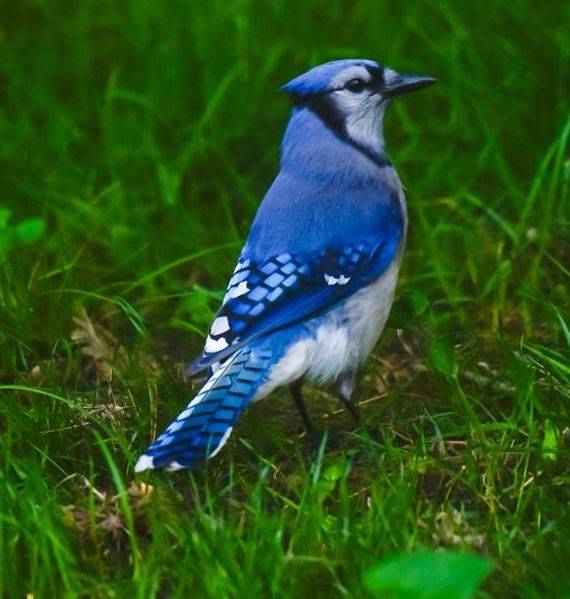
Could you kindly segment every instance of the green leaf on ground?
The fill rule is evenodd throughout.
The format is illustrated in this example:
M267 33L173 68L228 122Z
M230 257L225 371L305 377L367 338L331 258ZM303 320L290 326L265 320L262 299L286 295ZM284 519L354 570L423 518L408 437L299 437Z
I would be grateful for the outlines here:
M479 556L447 552L424 552L408 555L403 555L390 558L367 571L364 576L364 585L377 596L390 596L414 599L466 599L471 598L493 566L488 560Z

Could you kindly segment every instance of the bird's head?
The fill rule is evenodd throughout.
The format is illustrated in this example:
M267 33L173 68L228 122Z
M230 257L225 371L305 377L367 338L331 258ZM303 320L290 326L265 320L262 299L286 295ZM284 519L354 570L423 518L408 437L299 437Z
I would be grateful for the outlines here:
M381 126L387 102L396 96L425 87L435 82L434 78L422 76L403 75L370 60L349 59L330 62L315 67L284 85L281 89L291 95L296 106L305 106L314 111L338 133L368 150L377 151L382 144Z

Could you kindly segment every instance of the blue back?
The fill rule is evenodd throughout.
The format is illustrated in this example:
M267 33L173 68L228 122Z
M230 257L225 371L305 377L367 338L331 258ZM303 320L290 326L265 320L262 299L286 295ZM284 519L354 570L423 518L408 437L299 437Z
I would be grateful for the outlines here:
M280 252L311 253L326 246L336 247L355 239L372 243L388 235L401 237L405 224L399 199L400 189L393 186L393 170L390 164L380 167L367 156L356 151L353 146L342 139L308 108L295 108L285 134L282 146L281 170L262 202L251 228L242 256L259 261Z

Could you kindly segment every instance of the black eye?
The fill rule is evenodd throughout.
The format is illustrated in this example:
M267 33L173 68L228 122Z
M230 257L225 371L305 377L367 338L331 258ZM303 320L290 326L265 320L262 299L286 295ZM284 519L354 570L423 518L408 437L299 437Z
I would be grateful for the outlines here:
M363 91L366 87L366 83L362 79L358 78L354 78L350 80L345 84L345 89L353 93L358 93Z

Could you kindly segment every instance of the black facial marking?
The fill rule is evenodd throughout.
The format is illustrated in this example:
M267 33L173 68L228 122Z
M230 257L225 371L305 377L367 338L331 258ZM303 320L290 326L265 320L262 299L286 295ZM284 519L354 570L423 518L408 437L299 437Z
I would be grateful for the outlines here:
M371 80L368 86L375 92L380 91L383 87L385 82L384 73L384 68L379 66L361 65L364 66L371 76Z
M309 107L337 134L342 135L345 133L344 128L344 116L338 108L330 94L315 95L309 103Z
M304 104L317 115L333 132L338 138L355 149L375 163L380 168L391 166L389 159L383 154L379 156L366 147L359 144L348 137L345 128L344 117L335 104L330 94L315 95L308 103Z
M341 88L331 89L305 97L294 97L294 105L300 108L305 107L314 112L337 137L364 155L381 168L392 165L389 159L383 154L379 156L366 147L359 144L347 136L345 128L345 117L334 102L333 93L342 89L348 89L346 84ZM379 66L372 66L365 64L359 64L369 72L371 78L368 83L359 78L351 79L348 83L358 80L364 84L363 88L376 93L381 90L384 84L384 69Z

